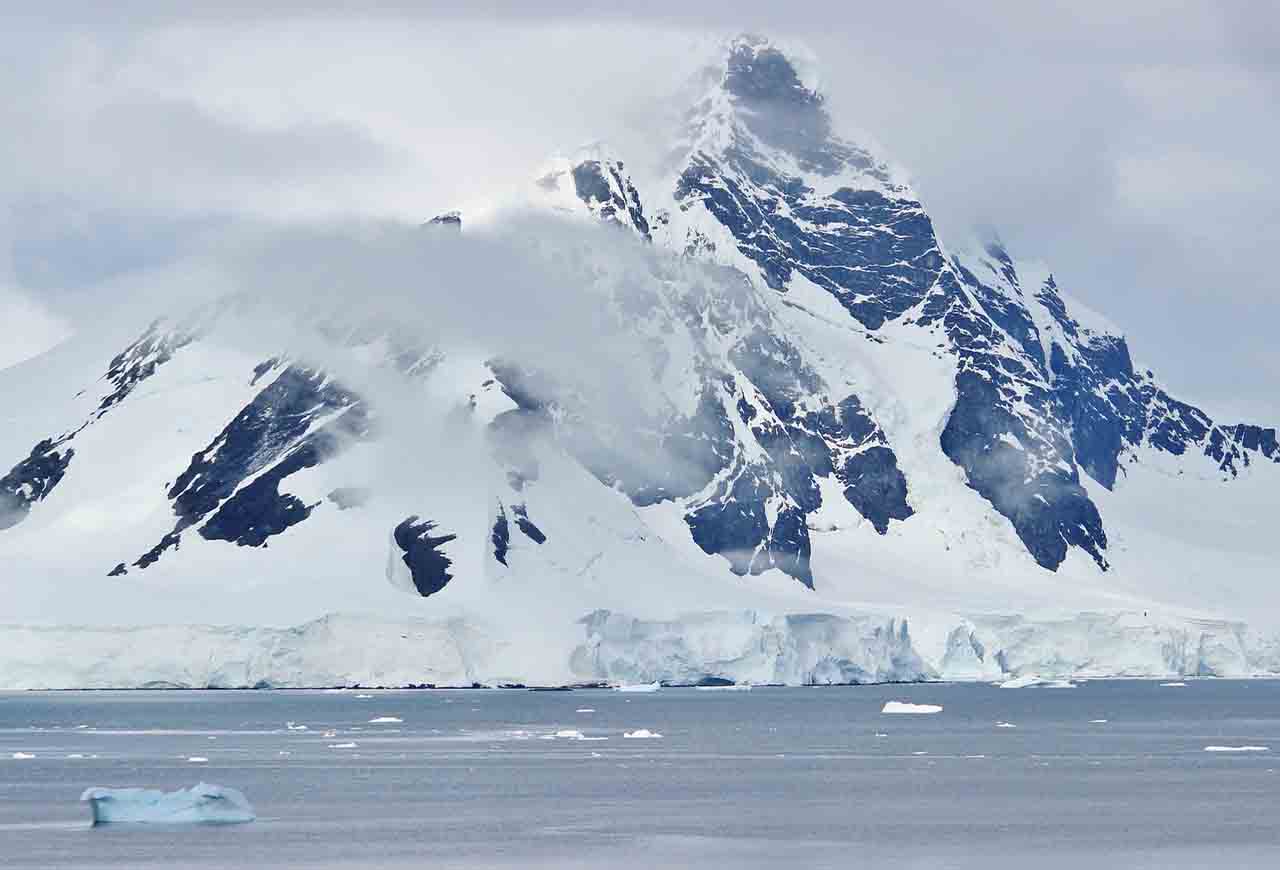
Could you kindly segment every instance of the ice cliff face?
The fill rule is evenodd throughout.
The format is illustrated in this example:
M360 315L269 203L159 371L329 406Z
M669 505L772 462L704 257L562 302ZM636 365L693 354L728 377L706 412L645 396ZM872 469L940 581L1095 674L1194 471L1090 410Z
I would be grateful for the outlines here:
M1123 334L1067 297L1046 268L1016 261L996 240L968 252L946 247L908 181L875 155L836 136L822 96L805 85L785 53L760 38L734 40L694 106L665 177L638 181L628 159L601 146L553 162L533 183L535 207L581 222L581 239L541 238L530 245L567 285L584 288L582 320L645 389L619 397L585 348L577 366L555 366L524 348L459 349L402 333L393 319L318 309L300 318L305 334L354 367L320 365L304 347L229 351L217 328L262 318L244 298L157 320L103 357L88 343L62 348L46 371L12 370L0 387L28 396L25 423L0 436L0 556L27 569L27 621L49 621L35 576L52 564L68 584L111 578L113 599L222 587L237 576L282 578L269 623L298 625L332 609L424 607L522 622L519 644L559 634L553 680L695 680L708 677L770 682L847 682L1052 669L1057 643L1076 647L1057 661L1102 672L1246 672L1259 661L1234 627L1222 647L1175 619L1156 642L1109 622L1020 622L967 615L973 610L1167 601L1187 609L1216 610L1222 598L1178 579L1179 570L1215 578L1234 564L1257 601L1269 601L1259 579L1275 555L1251 532L1216 551L1213 527L1194 531L1148 507L1187 497L1228 514L1237 490L1274 509L1280 451L1275 428L1221 422L1170 395L1151 373L1134 366ZM390 378L410 394L435 438L403 448L403 417L362 386ZM927 662L898 617L923 610L947 632ZM466 245L468 216L450 211L422 227L424 243ZM379 673L413 683L482 678L484 666L469 650L467 663L414 681L379 658ZM277 635L253 634L255 663L242 673L273 684L306 684L259 659ZM322 638L311 624L285 646L315 653ZM207 621L175 603L153 622ZM496 674L534 680L504 661ZM1078 637L1105 638L1097 656ZM1147 649L1131 668L1124 649ZM324 679L360 679L331 667ZM215 651L230 648L210 629Z

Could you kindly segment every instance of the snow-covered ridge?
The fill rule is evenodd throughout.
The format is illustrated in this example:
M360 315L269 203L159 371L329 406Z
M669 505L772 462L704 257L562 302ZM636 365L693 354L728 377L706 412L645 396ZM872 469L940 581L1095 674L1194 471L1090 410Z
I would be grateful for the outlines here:
M232 295L187 321L180 312L123 336L81 335L32 363L0 372L0 472L0 547L11 627L0 634L0 686L465 684L726 681L804 683L1017 676L1238 674L1275 671L1280 591L1272 581L1280 543L1272 533L1280 460L1275 429L1219 423L1134 366L1121 331L1073 303L1047 268L1017 260L996 242L965 254L939 240L926 208L881 158L833 135L824 99L781 50L754 38L732 43L710 88L693 108L682 158L665 180L641 186L626 171L631 158L599 145L549 164L526 201L477 225L464 213L368 239L304 238L334 257L295 298L273 305L271 285L292 248L273 249ZM380 295L389 262L416 281Z

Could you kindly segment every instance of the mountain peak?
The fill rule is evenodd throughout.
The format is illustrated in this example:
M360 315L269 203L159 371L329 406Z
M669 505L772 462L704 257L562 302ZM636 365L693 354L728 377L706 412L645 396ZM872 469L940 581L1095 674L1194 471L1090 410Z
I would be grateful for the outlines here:
M723 85L726 91L738 99L760 104L784 104L796 107L819 107L823 98L803 82L792 59L765 37L743 34L729 41L725 62Z

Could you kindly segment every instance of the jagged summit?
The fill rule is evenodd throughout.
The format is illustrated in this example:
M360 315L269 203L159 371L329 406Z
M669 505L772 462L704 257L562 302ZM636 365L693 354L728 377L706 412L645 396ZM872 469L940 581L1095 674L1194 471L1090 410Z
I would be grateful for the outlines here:
M803 83L791 59L765 37L745 34L734 38L728 44L724 61L723 86L731 95L747 104L784 104L815 108L821 106L822 97Z

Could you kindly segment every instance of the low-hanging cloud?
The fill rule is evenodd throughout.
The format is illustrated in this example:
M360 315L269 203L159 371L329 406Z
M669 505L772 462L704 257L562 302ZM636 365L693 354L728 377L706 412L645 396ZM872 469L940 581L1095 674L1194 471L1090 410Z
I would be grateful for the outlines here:
M681 107L675 97L712 36L748 30L807 44L818 61L818 78L840 128L883 144L887 156L907 167L947 238L958 238L976 223L996 225L1015 255L1047 260L1062 286L1127 328L1137 360L1155 369L1177 391L1219 415L1280 419L1273 388L1280 366L1270 333L1280 314L1268 257L1280 233L1280 190L1270 163L1280 141L1280 73L1271 51L1280 14L1268 4L1139 2L1107 7L1060 3L935 3L926 10L861 6L794 11L763 2L651 5L621 14L614 4L553 3L389 4L360 15L325 3L291 4L286 11L237 2L185 13L159 3L133 2L102 10L42 5L39 16L14 11L0 37L12 62L0 95L0 123L13 132L0 143L0 207L17 215L3 244L29 252L15 278L66 318L96 314L83 289L118 274L76 246L127 222L139 261L185 246L163 229L182 225L202 245L208 226L362 218L410 220L481 200L527 180L545 155L597 138L610 139L631 163L657 152Z

